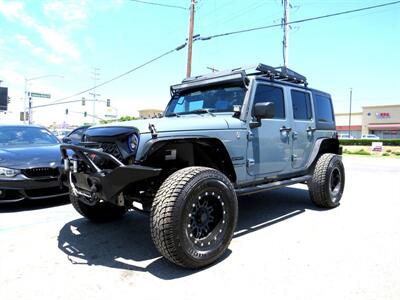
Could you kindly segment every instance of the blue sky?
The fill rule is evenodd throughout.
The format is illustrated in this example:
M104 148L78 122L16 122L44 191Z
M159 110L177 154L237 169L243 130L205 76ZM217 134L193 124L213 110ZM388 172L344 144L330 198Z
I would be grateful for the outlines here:
M51 93L53 101L91 87L93 83L91 72L93 67L100 68L100 82L109 79L183 43L187 35L188 11L137 3L127 0L73 0L69 1L47 0L24 1L0 0L0 77L3 86L8 86L12 102L10 109L14 119L23 106L24 78L53 74L58 75L29 82L29 90L36 92ZM400 58L400 4L389 7L294 25L289 36L289 67L307 76L310 86L329 92L333 95L336 112L348 111L349 87L353 88L354 110L360 110L362 105L389 104L400 103ZM169 86L182 80L185 76L187 50L183 49L97 90L101 99L110 98L120 115L136 115L139 108L164 108L169 98ZM193 61L193 75L208 73L207 66L224 69L261 62L275 66L282 65L282 32L280 27L205 41L199 41L194 44ZM280 0L199 0L195 21L195 33L204 36L247 28L279 23L283 10ZM384 1L356 0L340 1L292 0L291 21L299 19L388 2ZM78 103L38 110L34 114L35 122L45 124L57 122L81 123L92 119L81 116L83 111L91 112L92 108ZM190 0L152 0L156 2L189 7ZM107 111L105 103L97 105L97 112L104 115ZM45 104L46 100L36 98L34 104ZM65 107L72 112L65 117Z

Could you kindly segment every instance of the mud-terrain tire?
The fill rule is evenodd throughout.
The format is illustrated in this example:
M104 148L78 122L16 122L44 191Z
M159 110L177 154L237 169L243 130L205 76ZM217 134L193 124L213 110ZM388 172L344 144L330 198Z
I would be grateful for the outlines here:
M226 176L215 169L203 167L189 167L177 171L169 176L159 189L153 202L150 217L150 226L152 239L159 252L170 261L182 267L191 269L203 267L216 261L225 251L229 245L236 227L238 211L237 197L232 184Z
M77 197L70 195L70 200L72 204L76 211L86 218L94 222L107 222L115 220L121 218L127 211L125 207L121 207L105 202L99 202L92 206L84 203Z
M308 182L310 197L314 204L322 208L333 208L339 205L343 193L345 182L345 170L340 156L330 153L320 156L316 164L312 175L312 179Z

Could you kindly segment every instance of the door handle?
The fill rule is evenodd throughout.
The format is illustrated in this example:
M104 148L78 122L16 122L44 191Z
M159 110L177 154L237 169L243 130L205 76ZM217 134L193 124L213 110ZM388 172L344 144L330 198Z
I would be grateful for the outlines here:
M291 131L293 129L290 127L282 126L280 129L281 132L286 131L284 132L288 132L287 133Z
M313 128L309 126L306 131L308 132L312 132L316 131L316 128Z

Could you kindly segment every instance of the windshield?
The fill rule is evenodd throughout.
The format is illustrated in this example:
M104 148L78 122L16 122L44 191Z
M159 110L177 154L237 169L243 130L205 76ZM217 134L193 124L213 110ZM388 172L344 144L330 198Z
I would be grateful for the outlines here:
M33 145L45 145L58 144L59 142L49 131L43 128L36 127L16 126L8 126L4 127L0 127L0 147L14 146Z
M198 90L176 96L172 98L166 110L165 116L170 116L178 114L186 114L209 111L214 112L233 112L233 105L242 105L244 100L245 90L243 87L232 86L230 87L221 87Z

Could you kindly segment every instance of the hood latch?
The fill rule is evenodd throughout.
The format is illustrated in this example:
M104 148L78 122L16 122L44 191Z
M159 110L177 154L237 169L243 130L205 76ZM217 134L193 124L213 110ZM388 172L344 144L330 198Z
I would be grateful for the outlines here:
M154 139L157 138L158 134L156 130L155 125L151 123L149 123L149 127L148 127L151 133L153 139L154 137Z

